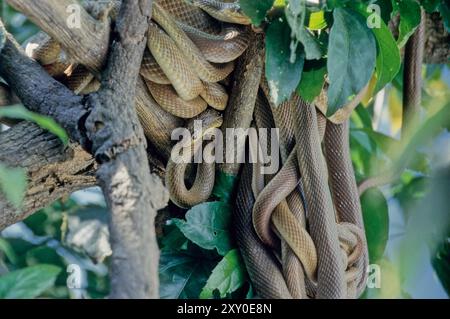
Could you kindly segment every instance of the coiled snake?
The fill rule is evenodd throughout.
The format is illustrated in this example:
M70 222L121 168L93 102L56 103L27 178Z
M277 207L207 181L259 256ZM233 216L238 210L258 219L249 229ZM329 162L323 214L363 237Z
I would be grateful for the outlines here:
M279 127L282 168L273 176L261 176L260 164L245 164L241 175L234 213L237 241L256 291L262 298L356 298L364 291L368 256L358 192L350 158L348 115L363 97L364 90L336 116L329 121L322 114L327 105L319 99L316 104L305 103L297 95L277 108L269 102L266 80L262 79L257 100L248 109L254 110L254 126L261 128ZM195 152L203 147L202 138L208 135L209 129L221 127L223 121L220 113L230 104L228 83L235 66L235 62L248 48L250 40L250 20L241 12L237 1L193 0L159 0L154 3L152 21L149 26L148 49L145 53L137 89L136 108L147 138L161 157L168 162L165 181L174 203L185 208L207 201L211 196L216 168L213 163L198 165L192 187L188 189L185 182L188 163L175 163L170 155L173 145L170 138L173 129L191 125L194 119L204 119L205 133L186 145L175 146ZM35 59L53 76L59 79L78 94L88 94L99 89L99 77L70 59L56 41L41 33L28 41L26 52ZM99 2L87 0L85 6L92 15L104 16L106 10L113 20L121 1ZM0 86L0 104L6 104L7 90ZM237 123L226 123L227 127L233 127ZM270 143L261 137L260 143ZM252 72L242 73L252 77Z

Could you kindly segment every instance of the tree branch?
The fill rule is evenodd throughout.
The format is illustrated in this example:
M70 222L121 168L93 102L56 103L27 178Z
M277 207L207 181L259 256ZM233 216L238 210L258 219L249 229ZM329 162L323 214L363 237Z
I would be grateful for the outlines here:
M21 167L28 170L28 186L23 206L19 211L10 205L0 192L0 231L8 226L23 220L37 210L47 206L56 200L73 192L81 189L96 185L95 171L96 167L93 157L81 149L79 145L71 145L65 149L58 138L32 123L23 122L0 134L0 162L11 167Z
M87 13L76 0L6 0L9 4L19 11L23 13L42 30L51 35L57 34L57 40L70 57L87 67L95 73L100 73L107 54L109 45L110 28L109 23L100 22L96 20Z
M164 207L168 201L168 196L159 178L149 173L150 171L146 156L146 141L134 107L134 100L140 67L147 40L147 32L151 14L151 0L123 0L116 26L115 36L107 66L102 76L103 80L101 89L87 98L92 111L86 122L87 135L92 142L92 150L100 165L97 176L110 210L110 234L113 253L111 268L111 298L157 298L159 289L158 272L159 254L154 225L157 210Z
M99 22L91 17L83 7L79 7L80 12L79 16L81 29L71 29L67 22L67 10L69 5L74 4L75 0L65 0L61 1L45 0L8 0L8 2L26 15L54 39L61 44L64 50L74 62L93 68L104 63L109 43L109 36L93 37L92 32L95 27L101 30L109 30L109 26L105 21ZM175 117L161 108L151 97L145 84L141 79L138 83L136 97L136 105L140 119L145 123L144 130L146 136L156 151L163 157L167 157L171 144L171 132L175 129L182 126L183 123L181 119ZM89 55L83 55L88 51ZM65 17L61 19L61 14ZM13 68L10 72L14 72Z
M168 203L168 195L159 178L150 174L145 146L146 142L134 108L134 99L137 79L146 41L146 35L151 12L151 0L129 0L123 2L121 12L117 21L116 36L112 46L110 57L102 79L102 87L99 92L90 96L86 99L75 95L62 85L47 75L38 64L27 57L0 24L0 34L5 36L0 53L0 73L25 105L32 110L45 115L50 115L66 129L73 140L81 142L85 147L93 152L100 165L97 176L111 210L110 229L113 252L111 276L112 280L111 298L154 298L158 296L158 260L159 254L154 227L154 220L157 210ZM57 9L46 8L35 12L40 18L35 15L36 20L52 21L52 15L62 13ZM55 2L43 0L38 4L34 1L11 1L18 5L25 3L45 7ZM61 27L54 30L46 30L51 34L64 32L65 21L55 20ZM156 122L162 129L170 134L167 123ZM87 47L84 42L78 46L75 41L71 47L80 50L81 45ZM63 46L69 52L68 45L64 42ZM26 6L18 8L25 10ZM151 107L147 111L151 114ZM68 1L62 1L67 5Z
M81 143L85 140L78 126L80 122L86 115L88 111L83 104L82 97L76 95L62 84L51 77L38 63L26 56L18 44L5 29L0 20L0 32L5 38L4 46L0 51L0 75L6 80L17 96L26 107L31 110L44 115L50 116L62 126L68 133L73 140Z

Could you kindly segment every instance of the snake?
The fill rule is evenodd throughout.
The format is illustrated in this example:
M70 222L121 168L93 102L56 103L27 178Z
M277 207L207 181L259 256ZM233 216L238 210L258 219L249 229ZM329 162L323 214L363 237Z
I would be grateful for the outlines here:
M249 106L256 126L280 128L282 168L272 176L260 176L257 164L245 163L239 179L237 196L233 211L237 242L257 294L264 298L354 298L360 295L365 286L368 256L357 186L350 157L348 116L364 93L357 94L355 99L333 118L325 119L327 101L319 98L313 103L307 103L297 96L277 107L271 105L263 76L255 108ZM173 202L184 209L209 200L215 180L216 165L205 163L198 165L192 185L187 185L191 159L187 158L185 163L175 163L171 151L178 149L194 155L204 146L203 140L212 137L213 129L223 127L222 111L230 121L226 127L235 127L240 119L238 108L231 108L227 88L223 83L235 70L235 61L248 50L251 32L247 26L251 20L242 13L237 1L193 0L185 2L177 0L159 0L154 3L152 21L149 26L148 48L145 53L137 85L136 110L147 137L158 154L167 162L165 182ZM70 89L79 94L88 94L99 89L101 78L66 58L56 42L47 36L41 35L41 39L33 40L38 44L29 55L40 63L55 76L61 76ZM191 129L195 120L201 120L204 130L188 144L173 143L170 136L174 128L186 126Z
M357 216L353 218L347 217L336 223L341 210L335 215L332 193L328 188L325 159L322 154L320 139L327 140L326 128L331 124L324 125L325 121L317 121L324 116L318 116L314 105L307 105L297 97L292 100L294 107L309 108L309 112L297 112L297 122L295 132L285 132L284 136L295 136L297 141L301 141L290 154L281 170L266 186L252 205L253 221L246 221L254 227L247 226L252 235L247 231L239 245L244 245L250 236L255 236L269 249L274 249L273 233L269 223L270 217L277 231L297 256L307 279L307 288L302 289L319 298L333 298L356 297L361 291L365 281L365 268L367 256L364 252L365 243L360 206L354 204L357 199L356 183L349 159L349 153L341 158L348 164L345 168L349 172L344 175L350 178L340 185L343 191L349 187L353 189L352 196L346 194L338 200L345 203L351 202L354 209L343 216ZM283 204L283 200L288 192L296 190L302 171L302 186L307 190L304 194L309 218L309 230L311 236L306 232L301 219L296 222L293 214L289 213L289 205ZM336 139L334 135L329 135L327 145L332 145L334 149L341 149L340 143L344 143L349 137L344 125L336 125L344 130L338 132L341 139ZM254 272L254 264L247 260L250 276L262 281L260 267ZM297 295L305 297L305 292L295 292L288 288L290 297ZM265 285L276 285L267 276ZM275 110L274 115L278 113L279 118L288 113ZM289 262L287 266L295 269L295 263ZM277 214L277 209L288 212ZM265 221L254 217L265 216ZM272 267L267 260L265 267ZM343 144L344 153L349 150ZM320 160L323 166L316 166ZM292 255L287 254L288 258L292 259ZM253 191L253 201L256 196ZM243 258L250 259L251 255ZM288 129L294 126L287 125ZM310 214L317 215L313 218ZM317 260L315 253L317 249Z
M185 146L181 140L178 144L180 148L175 147L166 168L166 185L170 194L171 200L180 207L188 208L200 203L207 201L211 195L212 188L215 182L215 163L208 163L204 162L198 165L195 180L191 188L186 187L185 177L187 168L195 154L202 148L204 139L210 139L214 128L220 128L223 122L221 114L211 109L192 119L189 126L192 138ZM194 125L194 121L201 121L203 127L201 135L195 135L193 129ZM173 161L179 156L179 162Z

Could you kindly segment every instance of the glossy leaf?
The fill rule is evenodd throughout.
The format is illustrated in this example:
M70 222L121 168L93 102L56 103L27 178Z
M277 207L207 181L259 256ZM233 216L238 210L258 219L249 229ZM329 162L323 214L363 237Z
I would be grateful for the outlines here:
M305 67L299 86L297 90L298 94L307 102L312 102L321 92L324 85L326 72L327 72L326 63L315 63L310 67Z
M260 0L256 1L252 0L239 0L240 6L243 11L247 16L251 18L253 25L259 26L265 18L267 13L272 7L274 3L274 0Z
M398 3L398 10L400 14L399 37L397 42L399 47L403 47L405 45L409 38L415 31L419 25L421 20L421 10L420 6L416 1L412 0L400 0Z
M444 1L439 5L439 11L443 19L444 25L446 29L447 32L450 32L450 5L448 2Z
M301 77L305 58L304 53L299 50L295 54L295 60L293 64L291 61L291 32L288 24L285 19L278 19L271 23L266 33L266 76L270 90L270 98L276 106L289 99L299 84Z
M196 206L186 213L186 220L176 219L172 220L175 224L187 238L199 246L208 250L217 249L217 252L221 255L225 255L232 247L230 229L231 209L228 204L221 202L208 202Z
M368 246L370 263L375 263L382 258L387 244L389 232L389 219L387 202L382 192L376 189L370 189L361 198L362 208Z
M377 42L378 51L377 49L376 70L377 82L374 93L376 93L385 87L390 82L393 80L400 70L401 66L401 56L396 42L391 32L385 22L381 21L380 27L372 29L374 35ZM366 9L364 11L365 6L361 6L363 7L357 11L365 16L369 16Z
M291 54L294 54L293 58L294 60L295 56L299 42L303 45L305 56L307 60L317 60L322 57L322 53L320 45L318 41L315 37L305 26L306 17L307 15L306 4L305 0L291 0L285 10L285 14L289 25L291 29L291 36L292 40L290 44Z
M220 171L217 174L216 178L216 182L213 191L213 195L222 201L225 202L229 203L230 202L232 198L234 193L237 180L237 177L233 175L227 174Z
M333 115L336 111L344 106L367 85L372 76L376 62L376 43L371 30L367 27L365 19L359 14L351 9L341 8L336 8L333 13L334 19L334 24L331 30L328 55L328 70L330 85L328 93L328 112L327 117Z
M214 266L214 262L197 256L186 253L172 252L163 251L160 258L160 267L159 271L160 275L160 297L164 299L177 299L198 298L203 287L206 283L209 276Z

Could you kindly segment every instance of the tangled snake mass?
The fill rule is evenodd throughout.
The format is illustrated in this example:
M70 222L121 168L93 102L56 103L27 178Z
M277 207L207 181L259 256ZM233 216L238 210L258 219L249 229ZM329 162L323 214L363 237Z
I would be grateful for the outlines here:
M243 14L237 1L193 0L158 0L153 3L152 19L148 32L148 42L137 83L136 110L149 143L149 151L166 164L165 183L173 203L187 209L211 199L217 171L238 177L236 199L233 204L233 223L236 239L255 291L260 298L358 298L366 287L368 254L358 189L350 156L349 137L349 111L328 119L323 115L326 111L326 99L320 98L314 103L307 103L294 93L290 100L277 106L272 102L268 83L263 73L239 72L247 76L261 76L250 105L231 105L234 84L244 80L236 77L239 60L246 54L258 33L252 28L250 19ZM201 120L205 129L226 127L253 128L278 128L280 167L274 174L262 174L260 161L240 165L224 170L225 166L212 163L191 164L174 162L171 158L171 153L177 142L171 139L172 132L179 127L190 127L193 120ZM77 94L84 95L96 92L100 87L100 78L86 68L73 62L56 41L41 31L24 44L26 53L41 64L49 74L63 83ZM108 10L110 21L114 21L120 6L120 1L84 1L85 9L95 17L102 10ZM198 138L180 148L189 148L194 153L206 146L206 140ZM259 136L258 142L269 149L273 137ZM341 110L353 110L362 98L361 94ZM7 87L0 89L0 104L7 104ZM246 116L252 120L246 124L237 114L244 109L249 110Z

